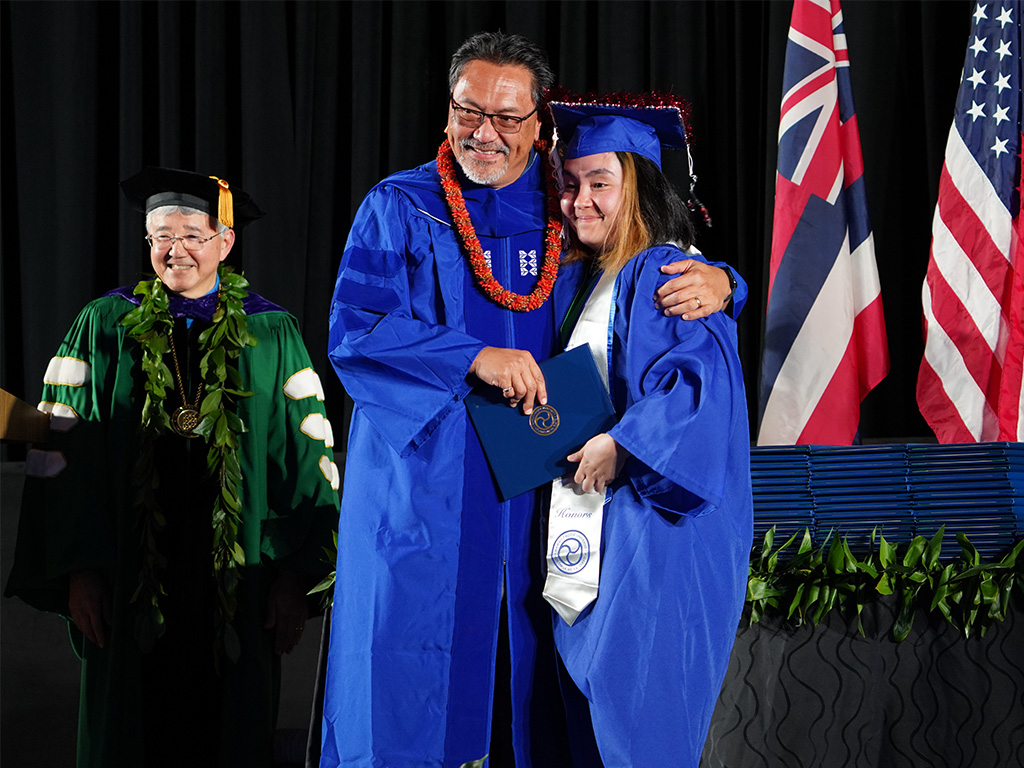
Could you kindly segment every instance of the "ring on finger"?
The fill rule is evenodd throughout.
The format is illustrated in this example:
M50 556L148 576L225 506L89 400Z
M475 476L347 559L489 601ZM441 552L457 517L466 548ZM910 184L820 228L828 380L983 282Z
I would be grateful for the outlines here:
M509 392L513 390L513 387L509 386L502 389L503 394Z
M697 308L701 308L702 306L702 302L699 296L695 296L694 299L697 303Z

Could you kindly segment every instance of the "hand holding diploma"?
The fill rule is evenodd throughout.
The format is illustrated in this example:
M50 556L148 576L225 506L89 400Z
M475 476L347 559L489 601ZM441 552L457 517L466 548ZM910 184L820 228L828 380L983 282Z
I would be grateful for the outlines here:
M605 432L592 437L580 450L567 456L568 461L579 464L573 479L583 492L595 491L603 494L608 484L614 480L631 454Z
M528 415L532 412L535 401L543 404L547 404L547 394L543 374L530 352L516 349L489 347L485 347L478 354L471 366L469 372L485 383L501 388L504 397L508 399L510 406L515 407L522 401L524 414Z

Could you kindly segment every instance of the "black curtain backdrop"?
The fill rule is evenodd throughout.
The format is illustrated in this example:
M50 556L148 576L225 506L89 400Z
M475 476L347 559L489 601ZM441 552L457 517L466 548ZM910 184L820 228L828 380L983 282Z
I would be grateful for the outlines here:
M744 275L751 289L739 332L751 414L756 413L783 67L791 2L0 2L0 81L2 208L2 334L0 386L35 403L46 363L85 302L148 271L143 222L122 200L117 182L149 164L178 167L218 175L247 189L269 214L243 234L230 260L243 266L255 290L295 312L325 386L336 431L344 421L344 396L326 358L327 315L336 271L352 216L366 191L383 176L433 159L446 120L448 58L461 41L477 31L499 29L524 34L547 49L560 84L580 91L673 89L692 102L698 194L713 214L713 229L700 229L698 243L710 257L728 261ZM861 431L866 441L930 437L913 399L921 352L920 291L927 263L932 211L974 4L966 0L921 2L846 0L843 5L892 361L892 372L866 400ZM679 186L685 181L683 159L670 156L666 169Z

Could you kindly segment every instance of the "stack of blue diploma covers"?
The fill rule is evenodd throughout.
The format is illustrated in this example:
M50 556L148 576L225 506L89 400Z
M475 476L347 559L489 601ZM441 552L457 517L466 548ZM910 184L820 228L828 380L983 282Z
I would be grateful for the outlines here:
M614 410L589 348L583 345L540 363L547 391L547 405L535 404L530 416L523 415L521 407L512 408L496 386L477 387L464 400L503 501L544 484L576 468L565 458L580 448L593 436L606 431L615 423Z
M895 445L844 447L812 446L760 447L751 449L751 465L755 519L755 542L760 542L768 529L776 525L775 542L777 546L795 532L800 538L808 528L819 546L831 532L848 538L851 548L867 550L873 528L891 543L906 543L918 535L930 537L945 524L943 551L959 552L955 533L964 532L983 557L999 557L1024 535L1024 444L1004 442L948 445Z

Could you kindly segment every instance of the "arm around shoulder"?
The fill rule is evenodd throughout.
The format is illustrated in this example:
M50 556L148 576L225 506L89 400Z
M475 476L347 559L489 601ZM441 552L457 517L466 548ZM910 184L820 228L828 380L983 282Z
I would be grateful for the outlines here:
M679 316L685 320L699 319L720 311L726 311L733 319L737 318L747 298L747 285L741 276L732 268L721 262L707 262L699 258L676 261L662 267L662 273L675 276L659 287L655 294L655 305L669 316Z

